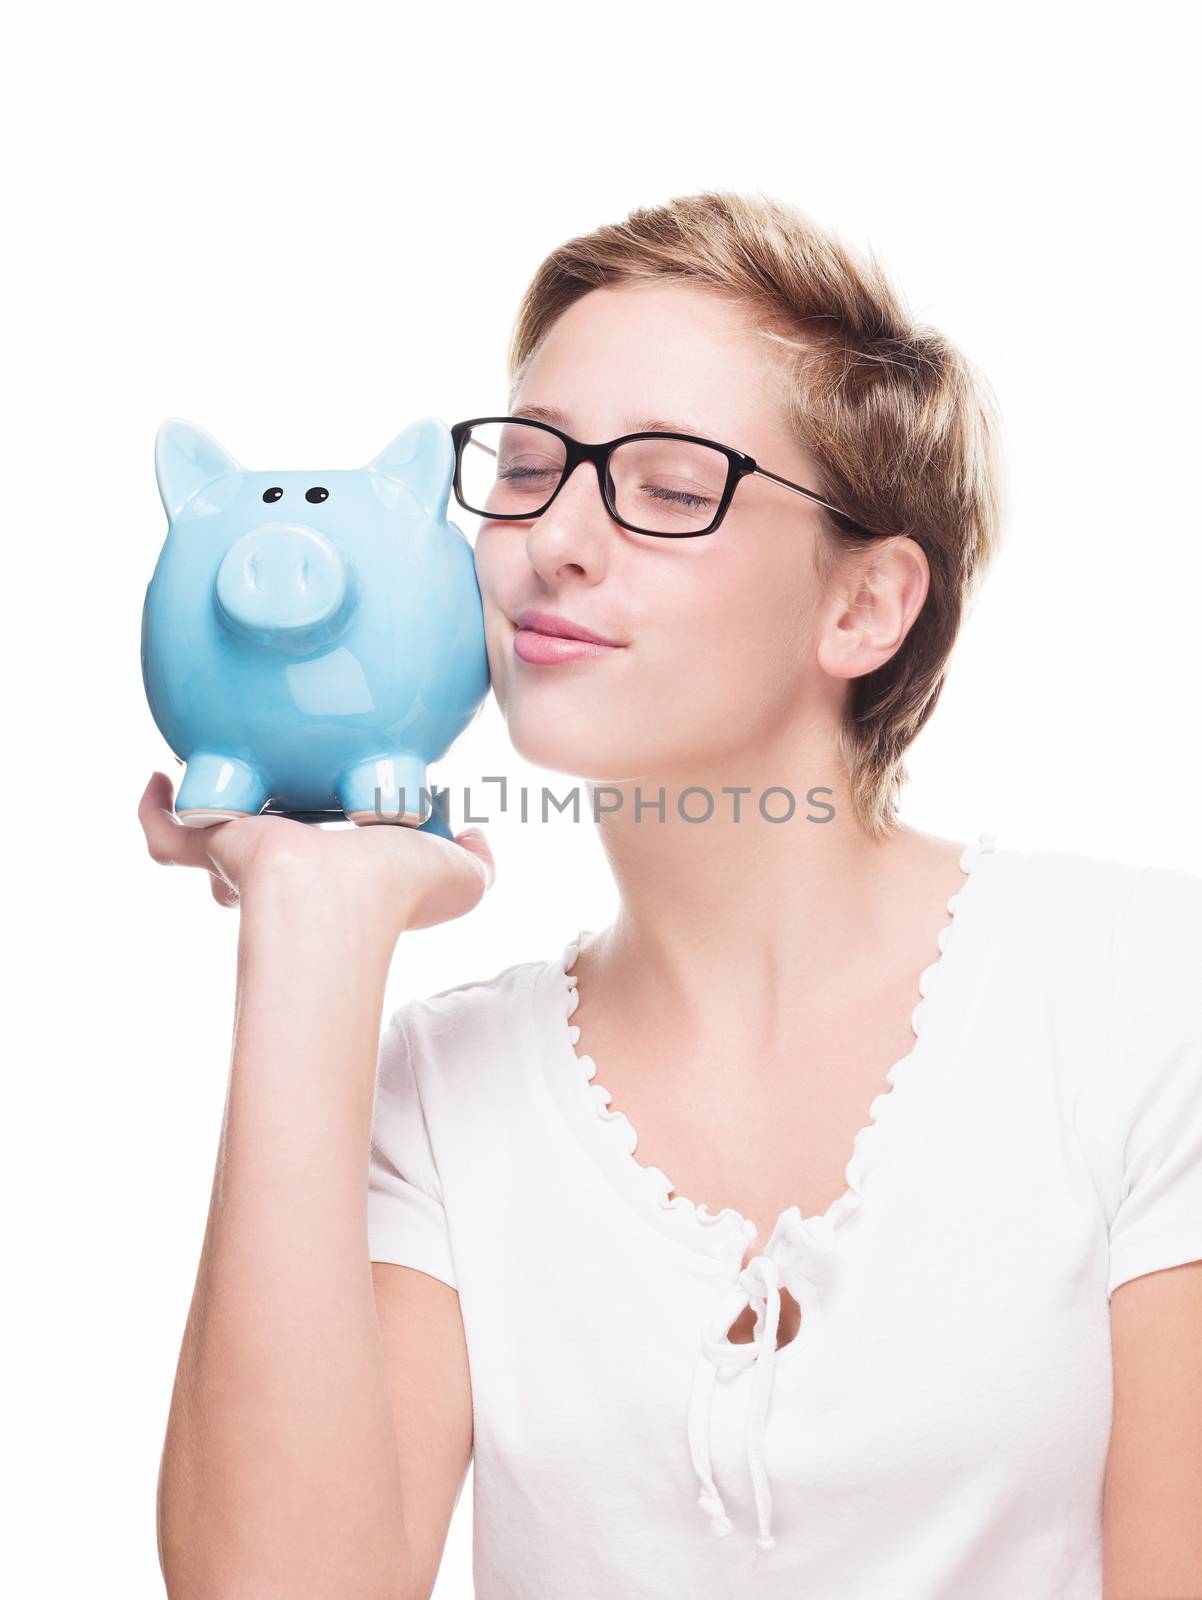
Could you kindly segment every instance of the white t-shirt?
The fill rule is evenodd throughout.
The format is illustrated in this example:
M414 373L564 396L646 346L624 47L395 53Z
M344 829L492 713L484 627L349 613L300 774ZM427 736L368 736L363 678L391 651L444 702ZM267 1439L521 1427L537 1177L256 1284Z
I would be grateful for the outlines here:
M469 1356L474 1416L474 1578L480 1600L738 1600L751 1595L832 1600L1095 1600L1101 1595L1102 1490L1113 1404L1108 1295L1126 1279L1202 1257L1202 876L1061 852L1003 848L984 833L960 857L965 876L920 983L912 1050L890 1068L851 1151L844 1194L817 1218L787 1209L745 1269L740 1264L755 1227L732 1208L709 1214L636 1156L636 1134L576 1046L576 936L563 951L401 1005L382 1034L369 1182L369 1256L420 1269L458 1288ZM802 1307L800 1332L776 1350L777 1283ZM754 1342L731 1343L724 1334L750 1300L756 1314Z

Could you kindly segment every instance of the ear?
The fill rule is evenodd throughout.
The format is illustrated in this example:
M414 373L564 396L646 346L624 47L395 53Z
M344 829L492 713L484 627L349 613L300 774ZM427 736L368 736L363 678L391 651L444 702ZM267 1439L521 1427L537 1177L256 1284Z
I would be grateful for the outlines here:
M449 427L439 417L427 417L411 424L368 464L368 469L402 484L434 519L445 520L454 470L454 446Z
M900 534L881 539L851 558L831 599L819 631L816 655L819 665L834 678L858 678L882 666L897 653L918 616L929 590L930 572L927 554L915 540Z
M163 422L158 431L155 448L156 477L161 498L170 520L174 521L184 507L199 491L215 481L242 472L241 466L216 439L194 424L178 418L171 418Z

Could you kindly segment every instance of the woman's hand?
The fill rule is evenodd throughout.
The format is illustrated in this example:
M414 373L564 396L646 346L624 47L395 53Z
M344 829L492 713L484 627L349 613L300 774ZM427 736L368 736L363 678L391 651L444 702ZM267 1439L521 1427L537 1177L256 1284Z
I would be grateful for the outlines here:
M270 815L236 818L204 828L187 827L174 816L172 783L166 773L153 772L137 809L151 858L162 864L198 867L209 874L213 896L222 906L233 907L277 884L300 885L308 894L336 896L368 916L377 916L395 933L430 926L461 916L478 904L495 876L495 865L487 840L479 829L466 829L451 841L397 822L333 829Z

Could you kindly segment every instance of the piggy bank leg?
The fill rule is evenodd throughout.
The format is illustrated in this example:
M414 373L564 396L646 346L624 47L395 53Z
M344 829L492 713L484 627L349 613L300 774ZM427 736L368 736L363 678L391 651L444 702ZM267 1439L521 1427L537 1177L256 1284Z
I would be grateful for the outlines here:
M187 760L186 772L175 799L175 814L182 824L192 827L206 827L241 816L259 814L268 797L268 786L255 768L237 758L202 751L193 753Z
M406 754L399 755L373 758L348 769L342 776L337 786L338 801L348 819L358 824L391 823L418 827L431 815L425 762L419 757Z

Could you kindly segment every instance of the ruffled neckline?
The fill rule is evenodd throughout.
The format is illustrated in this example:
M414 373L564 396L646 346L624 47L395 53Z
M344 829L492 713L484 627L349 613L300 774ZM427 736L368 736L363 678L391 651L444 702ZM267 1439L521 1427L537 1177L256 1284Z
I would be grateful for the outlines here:
M569 1020L579 1004L578 980L573 971L582 940L594 930L582 929L564 946L559 964L568 1058L593 1114L580 1117L582 1122L594 1125L603 1134L599 1154L612 1181L627 1194L632 1204L680 1242L709 1256L738 1262L759 1236L756 1224L731 1206L712 1213L705 1202L697 1203L674 1190L675 1184L661 1168L638 1161L638 1132L623 1111L613 1108L611 1092L596 1080L597 1064L591 1055L577 1051L581 1030ZM956 913L978 860L996 848L996 834L983 832L962 850L959 865L966 880L945 902L951 920L937 932L937 954L918 976L918 996L910 1020L915 1043L885 1072L886 1085L869 1104L866 1122L855 1135L844 1175L846 1188L824 1212L804 1218L796 1204L781 1213L763 1249L766 1254L786 1257L816 1280L830 1259L837 1228L862 1205L864 1180L878 1154L883 1106L893 1101L915 1056L928 997L935 986L955 927Z

